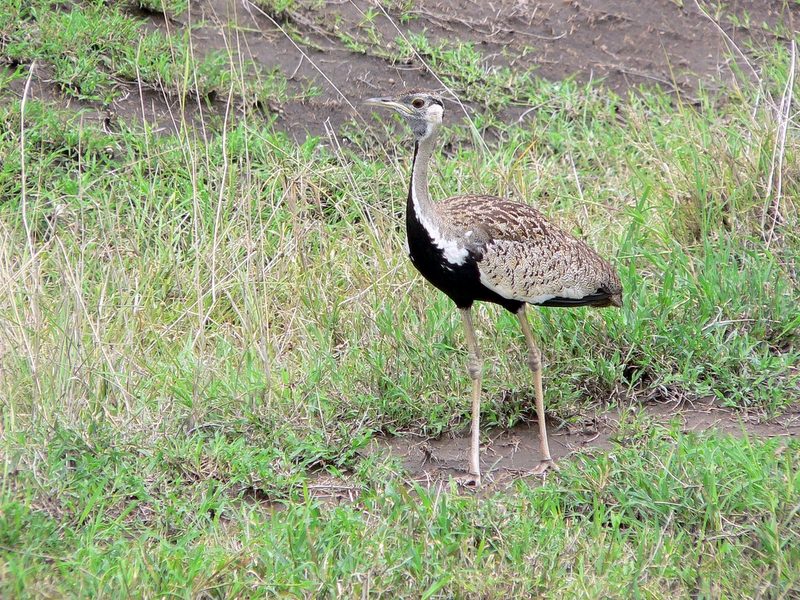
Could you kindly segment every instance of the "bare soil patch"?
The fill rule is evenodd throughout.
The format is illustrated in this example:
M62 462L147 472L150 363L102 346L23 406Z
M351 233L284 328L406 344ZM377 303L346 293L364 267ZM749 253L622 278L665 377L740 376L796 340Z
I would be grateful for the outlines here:
M779 417L765 420L761 414L730 410L717 400L707 399L697 401L631 403L626 409L630 411L642 411L655 422L666 426L676 424L684 432L700 433L713 430L722 434L738 436L747 435L762 439L776 437L797 438L800 434L800 406L796 405ZM465 473L468 462L469 430L435 439L404 437L385 438L376 443L375 452L388 451L401 457L411 479L428 486ZM539 464L541 456L537 423L519 425L510 429L492 429L485 433L482 448L483 480L495 487L504 487L514 480L528 473ZM548 419L548 433L552 455L558 461L576 453L612 450L617 442L623 444L627 442L620 430L620 421L624 409L615 408L586 415L578 424L557 423Z
M642 84L658 85L691 96L698 86L713 87L733 77L734 66L749 78L756 76L743 57L767 51L800 21L800 5L782 0L735 0L718 7L703 8L693 0L616 0L494 0L418 0L407 10L402 3L392 3L393 9L367 0L299 0L281 13L269 12L269 3L255 4L233 0L199 0L191 2L188 12L167 17L130 7L152 29L176 34L190 29L195 52L201 55L214 50L234 49L243 62L250 60L287 76L289 101L264 103L263 113L277 117L274 126L301 141L308 135L325 136L338 131L344 122L361 120L358 103L364 98L405 88L440 87L419 56L396 60L376 50L375 39L385 41L385 54L391 54L399 37L424 32L427 39L470 42L484 55L487 69L507 66L555 81L575 76L579 81L598 80L619 94ZM103 122L110 118L135 119L172 131L181 127L179 100L139 86L136 82L119 82L129 92L108 107L96 103L61 100L66 108L91 109L85 117ZM209 111L224 114L227 99L188 99L182 105L189 113L188 123L197 122ZM31 96L53 101L61 94L49 80L47 65L39 65L31 88ZM314 98L302 98L311 86L322 92ZM506 118L514 119L524 110L511 108ZM23 82L15 82L17 94L22 92Z
M509 66L556 82L573 76L582 81L602 79L605 86L619 94L641 84L659 85L691 96L698 86L714 87L733 78L732 64L748 77L756 76L738 52L752 56L761 49L771 48L782 31L793 31L800 9L781 0L737 0L712 15L691 0L681 3L671 0L570 1L500 0L492 3L475 0L424 0L414 3L413 19L401 25L402 10L376 11L373 3L365 0L330 0L278 15L266 15L228 0L206 0L201 19L221 24L216 28L200 28L197 34L221 41L231 23L248 24L259 32L241 34L250 55L261 64L282 69L298 92L310 83L324 90L318 98L279 105L276 125L300 139L309 135L326 135L325 121L335 129L346 120L359 119L358 106L361 99L405 88L440 87L418 56L399 62L349 50L342 41L343 35L369 46L361 26L367 19L381 40L391 40L421 32L434 42L441 40L471 42L485 55L488 69ZM290 29L299 30L310 44L302 47L290 40L283 32ZM516 118L513 108L507 118Z

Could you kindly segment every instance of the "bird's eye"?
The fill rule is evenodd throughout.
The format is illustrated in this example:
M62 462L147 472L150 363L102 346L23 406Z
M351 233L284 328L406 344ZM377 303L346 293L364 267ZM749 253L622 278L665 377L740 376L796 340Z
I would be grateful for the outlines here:
M418 109L423 107L425 103L425 101L421 98L415 98L412 102L413 107Z

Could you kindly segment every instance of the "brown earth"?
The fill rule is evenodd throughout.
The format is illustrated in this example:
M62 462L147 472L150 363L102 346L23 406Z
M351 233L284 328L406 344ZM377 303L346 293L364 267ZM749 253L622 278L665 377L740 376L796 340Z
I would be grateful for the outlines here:
M274 126L301 141L308 135L327 136L349 120L364 121L358 107L362 99L406 88L440 88L440 83L418 56L399 63L379 56L378 39L390 53L397 50L395 39L424 31L427 39L473 42L485 58L487 69L509 66L520 73L534 70L538 76L555 81L575 76L579 81L598 80L619 94L642 84L658 85L691 97L700 85L713 88L732 79L734 65L748 78L758 77L755 57L770 50L800 23L800 4L786 0L733 0L716 7L706 0L500 0L416 0L412 2L380 2L365 0L296 0L288 10L272 14L260 7L275 3L244 0L191 0L188 11L172 17L139 11L149 28L175 34L192 26L193 47L198 54L233 47L243 61L251 59L268 69L279 69L288 79L288 96L300 98L311 85L323 92L314 98L267 104L265 111L277 116ZM110 113L124 119L144 120L170 131L178 127L178 101L132 83L119 82L129 92L109 107L62 100L73 108L93 109L84 118L105 121ZM31 92L33 97L59 101L57 87L48 81L48 65L40 65ZM204 102L187 109L196 120L208 108ZM353 52L345 43L346 38L362 44L367 53ZM522 115L526 107L516 107L503 116L510 120ZM209 110L225 111L224 97ZM409 12L390 7L406 5L414 6ZM413 17L402 25L404 13ZM372 39L365 25L372 27Z
M781 438L787 442L800 436L800 404L791 405L780 417L765 419L762 413L731 410L715 399L692 401L633 400L624 406L587 412L579 423L568 424L547 419L551 453L556 460L565 460L574 454L612 451L617 443L626 444L625 433L630 427L620 427L621 422L629 423L643 416L649 423L679 430L685 433L702 433L712 431L722 435L745 436L758 439ZM401 459L410 484L415 483L427 488L449 486L451 479L465 480L470 438L468 427L462 431L449 433L435 439L410 434L376 438L366 452L373 455L393 454ZM541 460L537 422L518 425L510 429L495 428L483 432L481 450L482 480L481 495L507 489L516 479L525 478L542 483L548 475L531 476L531 472ZM347 477L342 478L320 471L313 473L308 489L315 497L333 503L354 501L364 488ZM262 498L272 509L281 508Z
M605 86L620 94L640 84L655 84L690 95L700 86L713 87L733 78L733 63L748 77L758 76L748 65L755 53L768 51L785 31L793 32L800 21L800 6L781 0L733 0L724 9L704 8L693 0L545 0L417 0L411 21L400 25L401 10L381 10L385 3L362 0L329 0L297 3L310 6L271 16L246 0L204 0L185 21L209 23L194 32L201 48L239 47L264 67L280 69L289 79L290 91L298 95L311 84L324 91L316 98L270 107L279 113L276 126L301 140L307 134L327 136L326 121L337 132L340 124L351 119L360 120L359 104L362 99L406 88L439 88L440 84L419 58L395 64L368 51L364 55L349 50L342 41L344 35L370 46L361 24L369 22L390 51L396 38L424 31L427 39L472 41L486 58L488 69L506 66L555 81L574 76L581 81L602 79ZM298 31L308 43L302 46L288 38L288 31ZM507 118L517 118L525 110L521 108Z
M172 17L141 12L150 28L174 32L191 26L195 50L201 52L237 47L243 60L252 59L269 69L278 68L288 79L289 96L301 96L312 84L323 91L318 97L267 105L264 110L277 116L274 126L300 141L312 136L337 135L342 124L354 120L365 123L358 107L362 99L406 88L440 88L440 83L419 57L401 63L382 58L373 52L357 53L348 49L342 39L365 40L364 23L370 21L383 41L425 31L428 39L472 41L481 50L489 68L507 66L555 81L574 76L580 81L603 79L603 84L620 95L639 85L658 85L690 99L700 86L715 88L733 79L735 68L745 77L758 78L757 58L800 24L800 4L783 0L732 0L720 8L692 0L419 0L414 2L413 19L401 25L401 10L380 8L404 3L357 0L298 1L292 10L270 15L245 0L192 0L189 12ZM729 410L713 402L690 404L631 403L663 423L678 418L686 430L715 428L735 435L796 436L800 433L800 406L773 421L762 421L762 416ZM130 93L110 107L64 101L47 79L48 66L39 66L31 90L32 96L62 103L76 109L90 109L83 118L104 121L111 111L121 118L143 120L168 130L176 130L178 102L130 83ZM462 471L467 462L468 436L447 435L438 440L397 438L376 442L380 448L402 456L412 478L428 483ZM538 435L535 424L489 432L484 458L488 481L499 482L529 470L538 460ZM551 424L551 444L554 455L561 458L588 448L609 448L618 430L618 409L586 419L579 427ZM196 121L208 107L199 104L189 110ZM505 118L514 119L525 113L523 107L508 110ZM209 110L225 111L223 100Z
M587 414L578 424L547 422L552 456L558 461L576 453L613 449L615 441L625 442L619 426L622 419L630 421L636 411L643 411L651 421L666 426L676 425L681 431L697 433L712 429L720 433L738 436L746 435L761 438L783 437L787 439L800 437L800 405L795 405L778 418L764 420L762 415L729 409L717 401L708 399L694 402L681 401L671 402L650 401L643 404L634 401L624 408L597 411L594 415ZM434 440L422 438L402 437L386 438L378 442L374 451L389 451L401 457L411 479L425 485L448 480L452 476L465 475L470 441L468 430ZM541 456L537 423L529 423L505 430L497 429L484 432L482 450L483 481L495 487L503 487L514 479L527 474L540 463Z

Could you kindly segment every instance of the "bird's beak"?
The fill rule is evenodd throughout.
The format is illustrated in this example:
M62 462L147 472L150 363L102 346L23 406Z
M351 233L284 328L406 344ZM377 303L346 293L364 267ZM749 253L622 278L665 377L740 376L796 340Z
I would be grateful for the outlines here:
M405 105L395 102L389 97L377 97L375 98L370 98L363 101L362 104L366 106L372 106L382 108L392 109L402 114L414 114Z

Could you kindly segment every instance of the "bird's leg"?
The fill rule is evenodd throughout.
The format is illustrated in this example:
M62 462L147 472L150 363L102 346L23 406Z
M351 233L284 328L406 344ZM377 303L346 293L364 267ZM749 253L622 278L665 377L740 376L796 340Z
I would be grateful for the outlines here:
M526 315L526 306L524 303L516 314L522 329L528 349L528 364L533 373L538 421L539 425L542 460L540 465L533 472L542 473L551 468L558 470L557 465L553 462L550 452L545 420L545 414L542 384L542 372L541 353L536 343Z
M479 458L480 446L480 398L482 371L483 364L475 333L471 312L471 307L459 309L464 322L465 334L469 353L468 372L472 382L472 410L471 433L471 445L469 463L469 472L475 478L473 483L476 487L480 486L480 462Z

